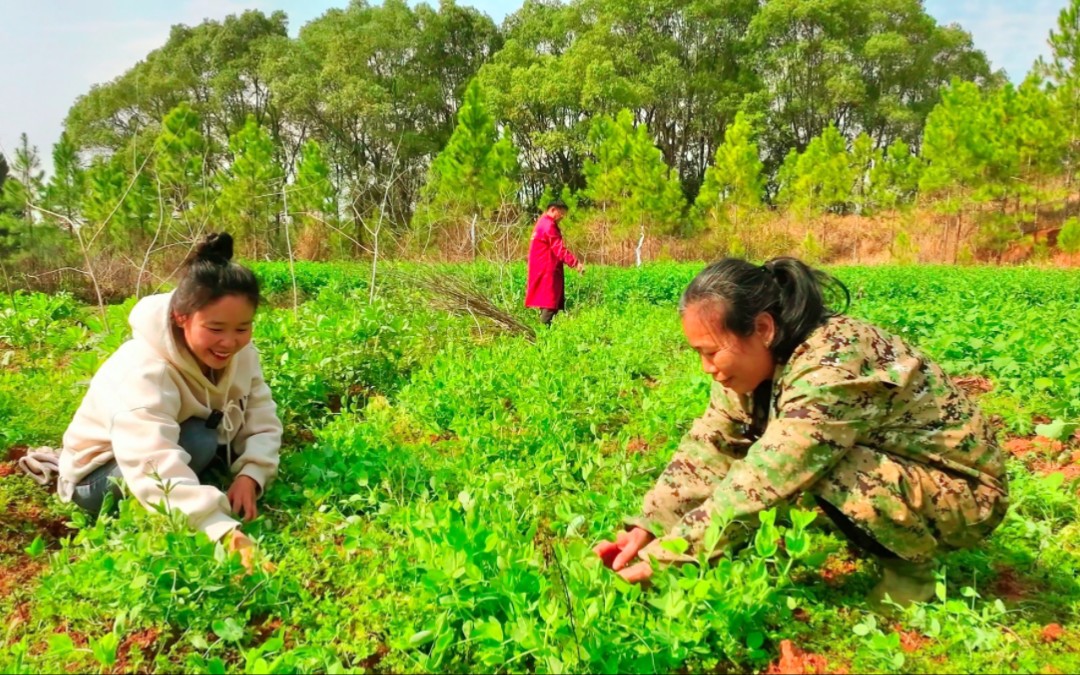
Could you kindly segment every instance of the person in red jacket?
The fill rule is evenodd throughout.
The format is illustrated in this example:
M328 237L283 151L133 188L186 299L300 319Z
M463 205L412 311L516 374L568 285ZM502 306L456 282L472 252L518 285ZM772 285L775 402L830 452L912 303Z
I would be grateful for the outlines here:
M537 220L530 247L528 265L528 277L525 307L541 309L540 318L545 325L549 325L556 314L565 307L564 281L564 264L576 269L583 274L585 268L565 245L558 223L567 214L568 206L559 199L548 203L545 213Z

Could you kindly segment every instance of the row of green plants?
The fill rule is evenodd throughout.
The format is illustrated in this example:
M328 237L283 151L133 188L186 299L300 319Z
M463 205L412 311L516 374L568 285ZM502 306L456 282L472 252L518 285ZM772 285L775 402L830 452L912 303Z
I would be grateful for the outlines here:
M870 562L852 557L836 534L798 504L767 515L753 543L719 565L665 570L648 590L626 585L595 561L589 548L633 513L690 422L704 407L710 384L684 345L673 303L697 267L661 264L637 270L596 268L570 281L571 310L531 339L436 310L407 265L387 270L372 301L363 267L306 265L296 268L301 303L294 305L288 266L258 265L270 303L258 317L255 340L288 431L280 477L266 495L262 517L249 528L277 569L242 576L238 560L173 517L147 513L129 500L96 522L62 505L20 476L0 477L1 538L19 545L0 552L0 671L82 670L232 672L641 672L759 670L776 658L782 639L824 654L834 666L863 671L1035 672L1048 663L1066 672L1079 666L1074 654L1039 637L1051 621L1075 632L1080 601L1076 489L1061 472L1045 476L1011 464L1013 502L1009 518L983 548L946 557L936 602L915 608L892 624L872 616L860 598L874 580ZM1037 423L1058 420L1062 437L1078 416L1076 337L1080 276L1065 271L932 268L835 269L853 290L852 313L885 324L938 357L952 375L984 375L994 386L982 403L1002 420L1002 434L1029 433ZM5 297L0 320L0 441L4 447L57 442L95 367L124 340L131 300L101 311L63 296L21 294ZM523 268L473 265L441 268L478 284L519 316ZM1018 601L995 592L1006 567L1039 592ZM23 585L3 583L15 568L36 571ZM839 585L827 573L839 563L852 568ZM911 653L900 642L910 633L926 645Z

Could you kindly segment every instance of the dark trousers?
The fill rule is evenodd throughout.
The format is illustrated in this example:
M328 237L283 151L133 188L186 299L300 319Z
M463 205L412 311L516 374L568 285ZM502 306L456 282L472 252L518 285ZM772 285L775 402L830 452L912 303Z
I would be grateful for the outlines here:
M898 555L888 549L878 541L865 532L833 504L815 495L815 500L819 506L849 540L859 548L873 555L883 559L898 559Z

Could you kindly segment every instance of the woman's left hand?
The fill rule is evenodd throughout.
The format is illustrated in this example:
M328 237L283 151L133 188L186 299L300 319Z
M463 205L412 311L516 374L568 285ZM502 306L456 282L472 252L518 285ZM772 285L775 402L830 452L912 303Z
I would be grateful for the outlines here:
M650 563L646 561L642 561L621 570L618 573L624 580L630 583L647 583L653 574L653 570Z
M227 492L227 497L234 513L242 517L247 522L254 520L258 514L256 504L259 487L256 481L248 476L242 475L236 478Z

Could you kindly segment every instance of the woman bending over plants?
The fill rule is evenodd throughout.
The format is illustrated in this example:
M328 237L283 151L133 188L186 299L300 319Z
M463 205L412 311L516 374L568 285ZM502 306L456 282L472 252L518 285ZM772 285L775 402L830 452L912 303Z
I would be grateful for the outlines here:
M877 327L842 315L851 298L841 282L792 258L777 258L760 267L731 257L708 266L686 288L679 305L685 337L715 382L707 411L693 425L653 489L645 497L641 516L632 520L614 542L603 542L594 549L611 568L632 583L647 580L657 565L716 557L748 540L760 513L807 492L852 542L877 558L884 573L869 600L879 608L886 595L900 605L931 599L935 589L932 560L939 551L972 546L989 535L1002 520L1009 500L1003 457L980 411L927 356ZM716 545L705 551L706 532L714 522L725 523ZM843 308L834 308L829 297L845 300Z
M162 502L186 514L191 525L238 551L250 570L254 543L240 531L237 516L249 521L257 516L257 500L277 472L282 429L271 393L262 376L258 354L251 343L252 324L260 300L259 283L251 270L232 262L233 242L229 234L210 235L187 259L175 291L147 297L135 304L129 319L134 336L100 367L64 436L59 462L58 495L96 515L108 493L120 496L117 481L123 481L141 504L150 507ZM218 457L235 477L226 493L200 481Z

